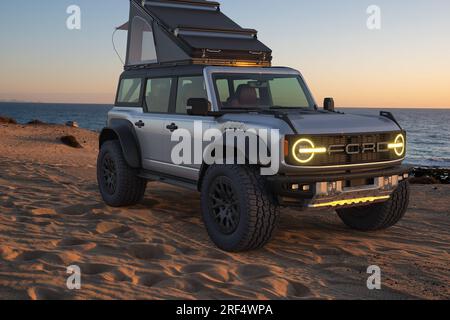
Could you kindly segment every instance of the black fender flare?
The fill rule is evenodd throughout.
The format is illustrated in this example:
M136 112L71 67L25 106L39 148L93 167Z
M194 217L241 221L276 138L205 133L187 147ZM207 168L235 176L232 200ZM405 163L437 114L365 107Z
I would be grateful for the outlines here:
M198 183L197 182L197 187L198 191L201 191L203 180L205 176L206 172L210 166L204 162L203 162L200 169ZM234 155L244 152L245 160L248 165L249 159L248 155L250 154L249 150L250 150L249 142L247 139L245 142L245 150L241 150L234 146ZM271 150L269 145L265 145L261 147L267 148L266 149L269 156L272 154L272 150ZM223 141L225 141L224 143L226 146L226 136L224 133L222 136ZM261 146L258 139L258 153ZM255 165L259 166L261 165L258 161L258 164L252 164ZM226 151L224 148L224 156Z
M127 120L121 119L114 119L110 121L110 125L102 130L99 137L99 149L107 141L114 140L118 140L121 146L125 160L130 167L137 169L142 167L141 151L135 130L133 124Z

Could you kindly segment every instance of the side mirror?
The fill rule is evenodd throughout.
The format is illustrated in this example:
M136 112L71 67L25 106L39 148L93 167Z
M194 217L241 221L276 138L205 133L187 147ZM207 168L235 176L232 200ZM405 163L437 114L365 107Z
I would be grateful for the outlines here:
M210 110L210 103L207 99L203 98L189 98L187 104L187 111L188 115L197 116L207 116Z
M324 101L324 110L331 112L334 112L335 110L335 106L334 99L332 98L325 98Z

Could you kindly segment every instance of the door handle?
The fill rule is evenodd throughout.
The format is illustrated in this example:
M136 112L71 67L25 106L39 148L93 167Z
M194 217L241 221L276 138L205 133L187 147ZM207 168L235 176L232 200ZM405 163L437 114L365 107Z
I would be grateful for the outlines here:
M167 129L172 132L173 132L178 129L178 126L174 123L171 124L167 126L166 125L166 129Z
M145 126L145 123L141 120L139 120L139 121L135 123L135 126L139 128L141 128Z

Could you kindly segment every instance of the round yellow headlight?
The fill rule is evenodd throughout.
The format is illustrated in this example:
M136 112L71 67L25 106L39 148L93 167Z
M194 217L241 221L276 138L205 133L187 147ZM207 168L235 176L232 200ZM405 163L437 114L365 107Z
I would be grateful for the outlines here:
M406 147L405 138L403 134L399 134L396 138L393 145L392 144L392 149L393 149L396 155L400 157L404 155Z
M314 149L315 151L315 146L313 142L311 140L307 139L299 139L293 146L292 152L294 159L300 163L308 163L314 158L315 154Z

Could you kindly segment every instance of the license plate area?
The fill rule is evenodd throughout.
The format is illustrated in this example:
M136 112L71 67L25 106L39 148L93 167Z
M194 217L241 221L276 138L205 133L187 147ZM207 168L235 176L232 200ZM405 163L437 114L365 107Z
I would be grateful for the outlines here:
M374 178L366 179L362 178L364 179L360 179L346 180L344 183L344 188L350 188L361 187L374 186L375 184L375 180Z

